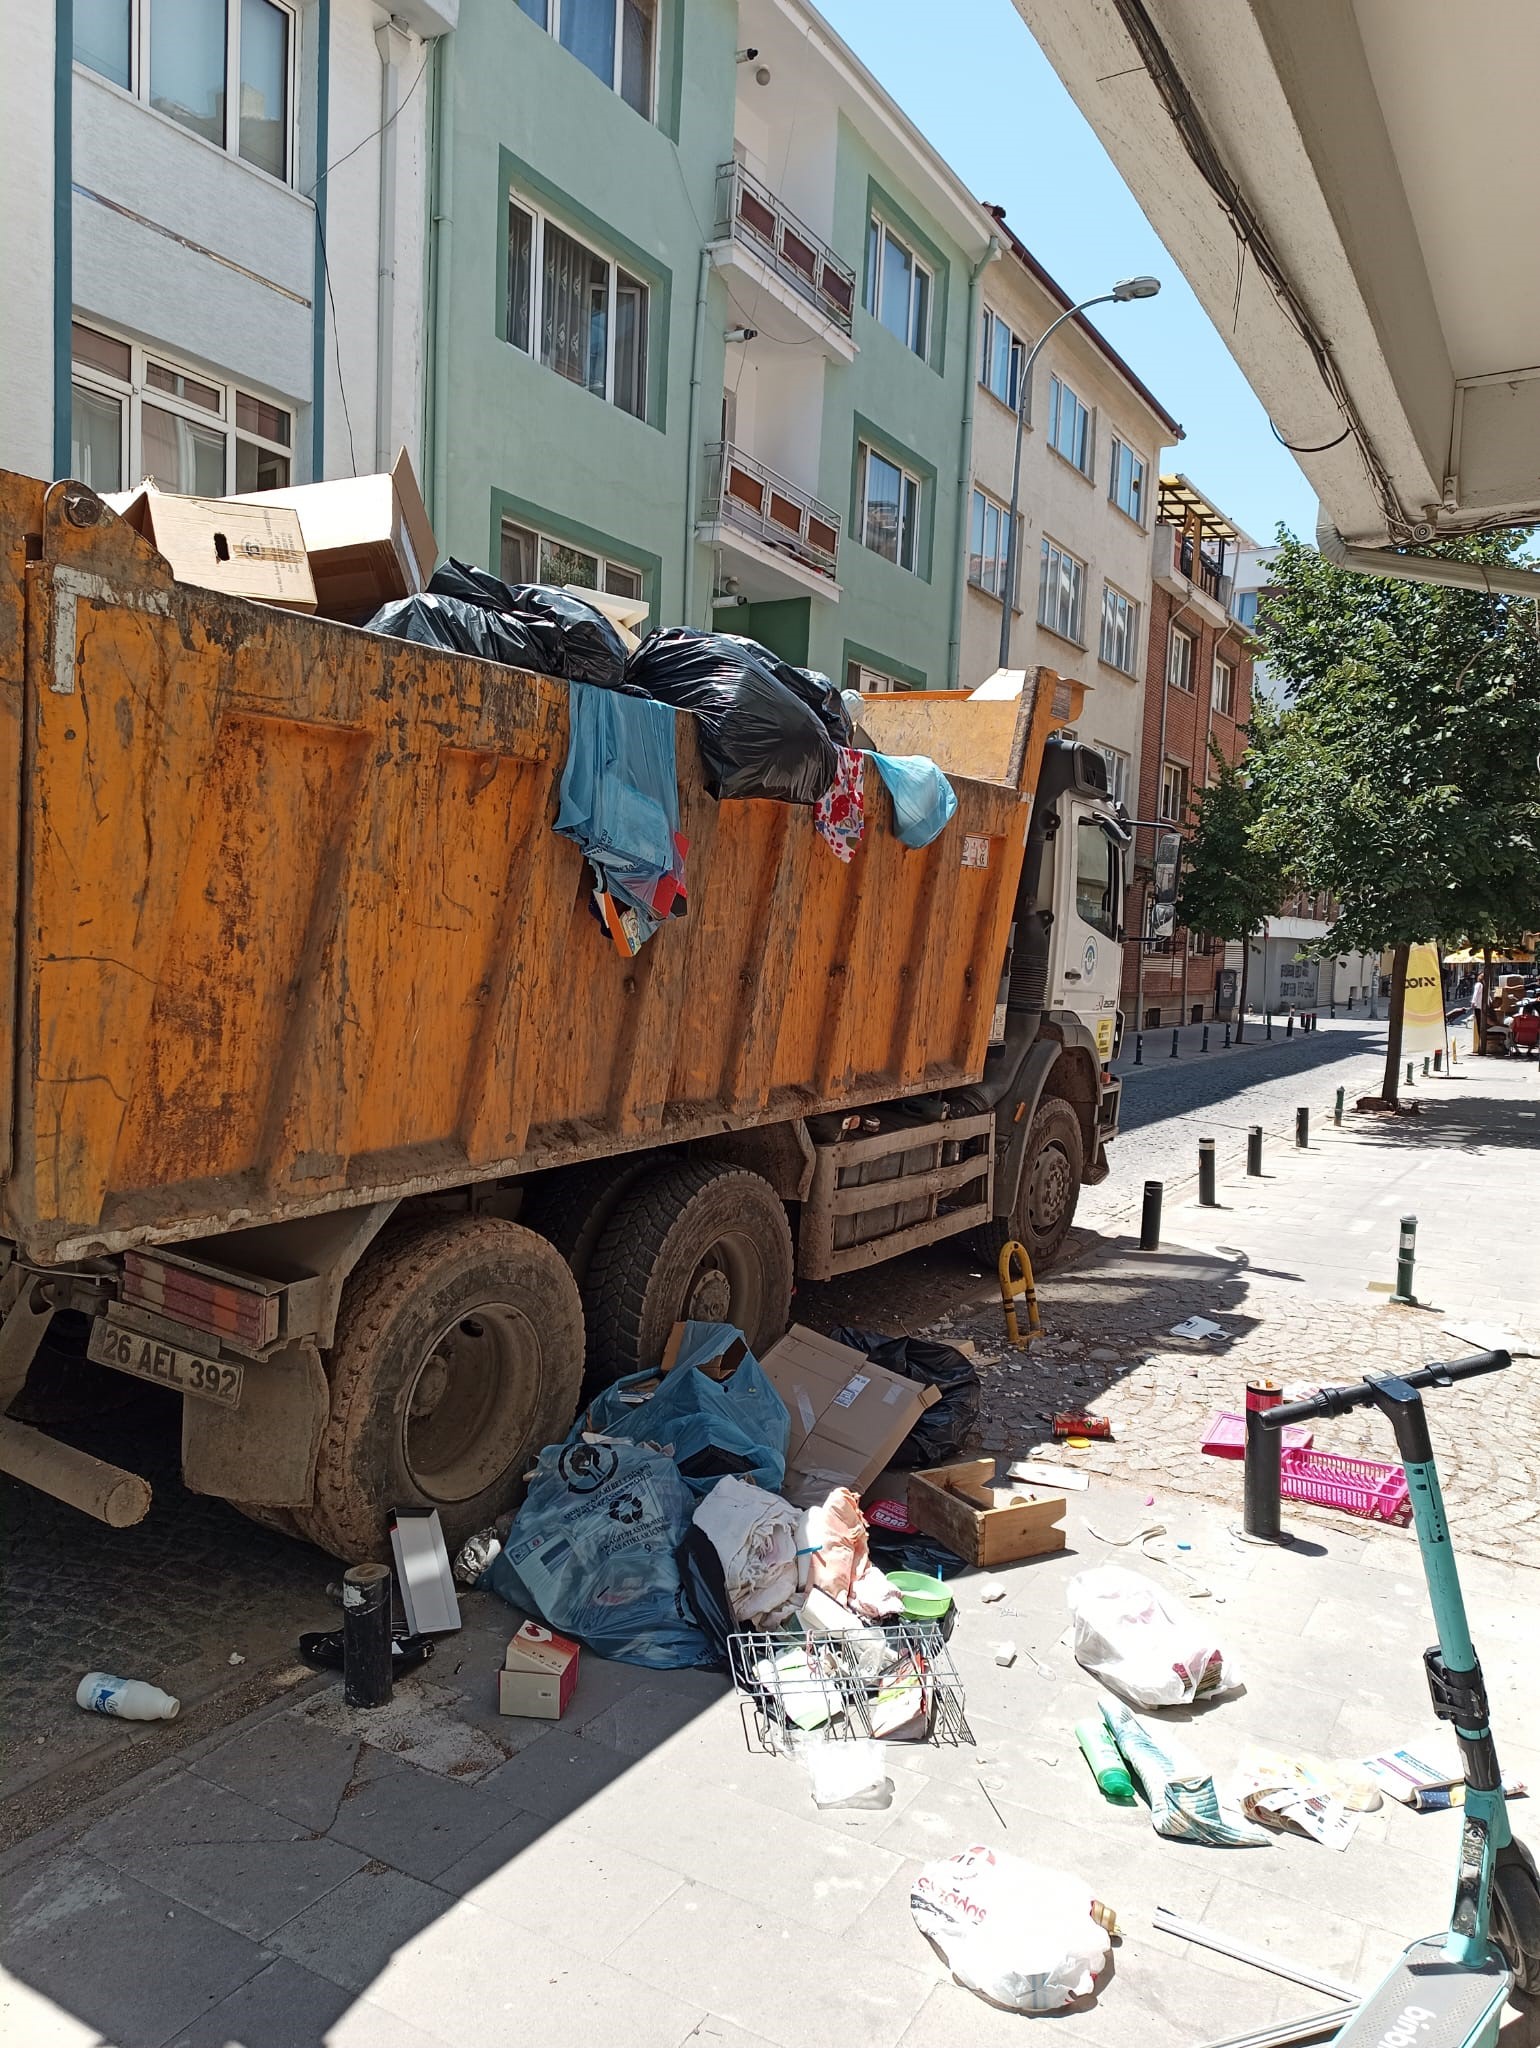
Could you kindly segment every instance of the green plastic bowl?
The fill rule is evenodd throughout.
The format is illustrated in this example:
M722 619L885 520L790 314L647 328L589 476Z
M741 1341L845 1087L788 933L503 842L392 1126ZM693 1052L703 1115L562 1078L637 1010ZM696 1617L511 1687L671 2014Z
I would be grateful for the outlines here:
M901 1594L906 1615L915 1620L936 1621L943 1620L952 1608L953 1596L943 1582L926 1574L905 1570L897 1570L886 1574L890 1582Z

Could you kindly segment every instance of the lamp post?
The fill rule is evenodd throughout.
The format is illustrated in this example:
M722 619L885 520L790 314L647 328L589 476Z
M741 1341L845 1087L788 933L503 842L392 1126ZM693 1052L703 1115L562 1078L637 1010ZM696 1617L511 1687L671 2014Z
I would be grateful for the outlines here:
M1061 325L1087 309L1098 304L1152 298L1161 290L1159 279L1144 275L1118 281L1110 292L1097 295L1067 309L1045 329L1029 351L1019 373L1016 412L1014 454L1000 638L999 667L1008 669L1014 593L1018 570L1018 540L1017 529L1024 420L1033 365L1042 348Z

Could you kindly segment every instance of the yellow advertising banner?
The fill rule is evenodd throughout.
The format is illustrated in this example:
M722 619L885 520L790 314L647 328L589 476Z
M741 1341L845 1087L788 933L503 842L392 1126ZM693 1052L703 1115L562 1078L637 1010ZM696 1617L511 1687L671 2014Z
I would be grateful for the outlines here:
M1430 944L1415 944L1410 947L1404 987L1403 1034L1403 1051L1408 1056L1430 1053L1446 1043L1442 987L1437 948Z

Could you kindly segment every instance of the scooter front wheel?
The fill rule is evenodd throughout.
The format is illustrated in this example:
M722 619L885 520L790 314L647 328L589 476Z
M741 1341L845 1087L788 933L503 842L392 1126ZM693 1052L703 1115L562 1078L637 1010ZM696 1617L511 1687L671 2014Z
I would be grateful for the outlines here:
M1533 1856L1524 1844L1516 1841L1499 1853L1494 1872L1490 1911L1490 1935L1514 1974L1515 1988L1530 1997L1540 1996L1540 1879Z

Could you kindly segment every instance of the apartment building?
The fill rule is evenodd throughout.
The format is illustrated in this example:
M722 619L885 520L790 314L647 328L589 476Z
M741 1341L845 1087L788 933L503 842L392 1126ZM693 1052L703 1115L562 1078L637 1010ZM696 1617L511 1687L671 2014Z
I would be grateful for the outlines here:
M1016 571L1010 650L1012 667L1046 666L1082 678L1089 687L1076 735L1105 752L1112 795L1134 807L1152 595L1151 554L1161 450L1182 438L1182 429L1090 321L1079 315L1059 329L1036 360L1024 403ZM1004 254L983 273L980 312L974 339L968 553L962 631L961 683L974 688L998 666L1020 372L1033 340L1074 303L1008 225L1003 209L991 206ZM1138 304L1113 309L1120 320L1138 322Z
M1252 942L1248 979L1248 1008L1280 1014L1289 1011L1368 1010L1379 986L1379 954L1348 949L1335 955L1321 953L1337 913L1337 904L1326 892L1293 892Z
M1234 561L1250 540L1181 473L1160 477L1152 554L1152 598L1146 665L1133 878L1123 981L1124 1008L1142 1030L1233 1015L1238 998L1240 946L1182 928L1152 939L1150 917L1157 845L1167 830L1179 833L1192 824L1194 801L1212 778L1214 748L1232 763L1243 754L1252 687L1252 642L1232 612Z
M11 9L4 83L7 150L28 176L13 180L0 224L0 360L0 463L39 475L73 475L107 491L152 475L164 489L217 495L387 466L399 446L419 452L428 67L433 41L454 25L456 0L401 0L389 10L358 0L77 0L72 6Z

